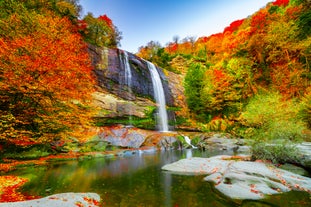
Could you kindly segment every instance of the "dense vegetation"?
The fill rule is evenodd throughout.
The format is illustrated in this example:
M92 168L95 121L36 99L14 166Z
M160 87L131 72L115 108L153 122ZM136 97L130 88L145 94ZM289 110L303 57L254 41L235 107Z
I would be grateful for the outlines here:
M191 112L187 117L201 123L200 128L207 130L215 130L226 131L247 138L251 137L263 140L285 138L291 140L297 140L308 137L311 120L310 106L311 100L310 70L311 50L311 2L307 0L276 0L247 18L232 22L222 33L214 34L208 37L201 37L196 40L192 36L179 41L179 37L175 36L172 41L163 47L158 43L153 41L140 48L138 55L152 61L165 69L180 73L185 75L184 84L188 107ZM181 61L185 67L175 67L176 63Z
M91 62L87 50L87 43L102 46L116 47L121 37L117 29L106 15L95 18L90 13L82 20L78 20L80 8L76 0L3 0L0 3L0 149L3 144L25 146L36 144L45 144L53 141L62 142L67 138L73 135L78 139L78 133L74 133L82 130L89 124L92 112L91 108L91 94L94 89L95 80L92 74Z
M138 55L155 63L162 68L183 75L187 107L180 120L188 119L188 123L207 131L224 131L246 138L254 138L258 140L274 140L278 139L295 140L307 139L311 133L311 87L310 82L311 36L311 0L276 0L245 19L234 21L221 33L199 38L187 37L182 40L177 36L173 37L173 41L162 47L158 42L152 41L140 48ZM16 145L25 146L55 142L62 143L69 137L79 138L79 132L88 126L92 113L91 96L95 83L87 50L87 44L110 47L117 47L122 36L110 18L105 15L96 18L89 12L83 19L79 18L80 7L77 0L1 0L0 5L0 150L3 145Z

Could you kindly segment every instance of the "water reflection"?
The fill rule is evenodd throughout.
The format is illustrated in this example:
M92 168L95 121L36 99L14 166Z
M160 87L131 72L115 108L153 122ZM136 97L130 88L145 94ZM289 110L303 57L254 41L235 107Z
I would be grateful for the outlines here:
M68 192L95 192L99 194L103 200L104 206L166 206L219 206L248 206L249 202L233 201L220 194L208 183L203 181L203 176L194 176L174 175L170 173L161 171L161 167L166 164L174 162L182 158L199 156L202 157L208 157L220 154L224 154L224 152L202 152L198 150L185 150L183 151L164 151L152 154L139 154L127 157L109 158L102 158L87 160L52 163L46 167L29 167L15 172L15 174L30 177L32 181L23 188L23 192L32 195L38 195L45 196L57 193ZM311 202L308 195L297 193L292 198L298 201L302 200L310 206ZM267 206L278 206L278 202L283 200L281 194L279 201L271 199L264 203ZM254 200L255 206L260 206L261 202Z

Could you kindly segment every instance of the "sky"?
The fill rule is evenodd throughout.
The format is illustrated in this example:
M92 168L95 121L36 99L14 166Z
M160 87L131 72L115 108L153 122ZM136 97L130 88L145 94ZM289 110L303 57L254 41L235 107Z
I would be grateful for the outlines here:
M157 41L163 46L172 41L174 36L178 36L180 40L186 37L201 37L221 32L233 21L248 17L273 0L79 0L82 7L82 17L90 11L96 17L105 14L111 19L118 30L122 32L121 49L134 53L138 52L138 48L145 45L151 41Z

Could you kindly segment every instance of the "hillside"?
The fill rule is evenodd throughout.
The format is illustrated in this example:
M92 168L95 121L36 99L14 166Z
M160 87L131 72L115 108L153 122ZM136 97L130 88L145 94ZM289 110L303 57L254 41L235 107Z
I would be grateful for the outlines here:
M310 136L305 134L311 126L310 101L310 93L311 25L311 2L307 0L276 0L245 19L234 21L220 33L205 37L201 37L196 40L192 38L186 38L181 42L177 41L168 43L166 47L162 47L157 42L151 41L138 52L139 56L152 61L165 69L184 75L184 84L187 103L190 113L185 112L182 116L187 116L195 122L201 122L202 129L226 131L245 137L276 138L293 139Z
M106 15L96 18L89 14L83 19L79 19L80 6L76 0L69 1L65 0L16 1L4 0L0 2L0 151L2 144L25 146L37 144L45 144L56 141L63 142L69 137L81 138L78 132L91 125L91 118L95 112L91 105L93 100L92 94L95 90L96 81L93 72L90 55L87 50L87 44L92 44L99 47L116 47L121 37L117 29Z
M227 132L245 138L299 140L310 140L311 114L310 61L311 57L311 0L277 0L267 5L249 17L233 22L220 33L196 39L189 37L180 42L178 39L164 47L153 41L142 47L137 55L156 64L164 70L163 80L167 81L175 103L166 108L176 114L174 126L178 129ZM0 3L1 18L0 45L0 106L1 128L0 146L7 144L19 145L23 147L35 144L63 143L69 138L86 139L80 131L87 131L88 127L94 126L93 118L98 112L91 104L94 100L93 92L99 88L94 72L97 63L87 49L91 46L101 48L116 48L121 38L120 33L109 17L105 15L94 17L90 12L83 19L79 19L80 8L76 1L57 0L29 1L17 1L5 0ZM139 110L129 114L126 107L137 103L128 103L129 98L110 97L116 91L116 87L104 91L109 99L103 104L109 111L104 111L107 116L103 123L124 123L123 117L114 118L113 114L129 116L135 114L137 126L144 126L146 119L153 124L154 120L153 108L143 104L150 100L149 95L140 100ZM136 57L130 55L131 68L138 71ZM110 110L111 106L120 106L123 111ZM120 50L116 50L118 54L126 54ZM108 106L111 100L119 100ZM118 71L112 63L112 70ZM144 112L144 119L138 117ZM119 62L120 57L113 57ZM107 68L102 68L104 75ZM102 81L110 84L111 80Z

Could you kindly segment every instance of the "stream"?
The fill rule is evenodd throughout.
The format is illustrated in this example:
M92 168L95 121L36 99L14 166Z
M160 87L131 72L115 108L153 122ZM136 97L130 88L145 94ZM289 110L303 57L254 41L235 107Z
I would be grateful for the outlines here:
M160 170L163 165L176 161L182 158L193 157L209 157L222 154L227 154L222 151L202 151L195 149L177 150L148 153L136 154L130 156L86 159L82 160L60 161L54 161L45 166L30 166L19 169L9 173L20 176L30 178L30 182L26 183L22 189L22 192L29 195L38 195L43 197L58 193L71 192L94 192L100 195L102 199L103 206L119 206L126 207L133 206L177 207L200 206L204 207L261 206L285 207L300 206L311 206L310 194L302 192L292 192L269 197L266 199L258 201L246 200L232 200L219 193L210 183L203 181L204 176L182 175L173 174Z

